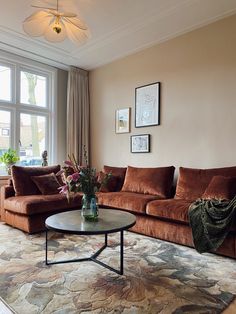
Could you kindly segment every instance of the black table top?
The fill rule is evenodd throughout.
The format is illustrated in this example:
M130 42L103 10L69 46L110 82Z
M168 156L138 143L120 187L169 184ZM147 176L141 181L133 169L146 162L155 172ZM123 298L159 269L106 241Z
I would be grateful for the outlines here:
M81 210L74 210L52 215L46 219L45 224L47 229L51 229L63 233L67 233L85 235L91 235L100 234L111 233L127 229L133 226L136 222L136 218L133 214L119 210L115 209L109 209L99 208L99 217L97 222L85 221L81 216Z

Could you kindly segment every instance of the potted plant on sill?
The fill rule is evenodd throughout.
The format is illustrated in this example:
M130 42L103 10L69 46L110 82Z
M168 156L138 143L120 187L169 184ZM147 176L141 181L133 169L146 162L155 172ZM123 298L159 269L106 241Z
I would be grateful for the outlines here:
M15 164L16 162L20 160L19 156L17 155L16 151L10 148L4 154L0 156L0 163L6 164L5 165L8 175L11 175L11 166Z

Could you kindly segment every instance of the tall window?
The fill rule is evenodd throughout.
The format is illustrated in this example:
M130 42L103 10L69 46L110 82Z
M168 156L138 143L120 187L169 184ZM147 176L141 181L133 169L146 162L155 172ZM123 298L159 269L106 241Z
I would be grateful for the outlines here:
M49 162L51 157L52 135L52 111L53 91L52 84L54 72L49 70L42 70L32 66L26 66L18 63L1 61L0 58L0 156L10 147L16 150L20 157L20 165L28 166L37 165L41 165L42 161L41 155L44 150L48 151ZM5 174L4 166L0 164L0 175Z

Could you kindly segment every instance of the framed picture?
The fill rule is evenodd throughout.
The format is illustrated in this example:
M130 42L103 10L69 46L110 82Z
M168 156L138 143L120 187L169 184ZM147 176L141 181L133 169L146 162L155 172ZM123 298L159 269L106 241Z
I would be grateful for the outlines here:
M131 153L146 153L150 152L150 134L142 134L140 135L135 135L131 136Z
M115 125L115 129L116 133L129 133L130 131L130 114L131 108L125 108L127 109L122 109L116 110Z
M160 123L160 82L156 82L151 84L135 88L135 126L136 128L141 127L152 126L161 124Z

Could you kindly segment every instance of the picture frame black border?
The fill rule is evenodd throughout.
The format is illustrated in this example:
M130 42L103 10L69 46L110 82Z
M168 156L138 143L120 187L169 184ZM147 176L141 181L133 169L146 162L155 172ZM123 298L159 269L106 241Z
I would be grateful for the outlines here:
M161 82L156 82L152 83L136 87L135 90L135 128L150 127L160 125L160 108L161 92ZM158 95L158 106L157 110L158 114L158 119L157 124L145 125L141 126L137 126L136 118L137 110L137 102L136 104L137 98L137 90L141 88L153 85L157 84L159 92Z
M130 138L130 152L133 153L150 153L151 151L151 135L149 134L134 134L136 135L131 135ZM139 136L148 136L148 151L133 152L132 149L132 139L133 137L137 137Z

